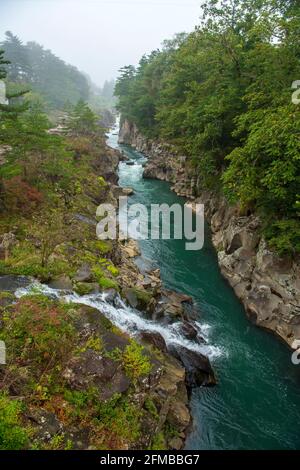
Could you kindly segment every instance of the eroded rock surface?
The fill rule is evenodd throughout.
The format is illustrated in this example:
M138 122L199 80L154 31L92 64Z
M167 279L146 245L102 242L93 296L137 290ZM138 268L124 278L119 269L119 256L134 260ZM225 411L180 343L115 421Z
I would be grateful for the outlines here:
M218 261L223 275L228 281L243 304L250 319L259 326L263 327L277 334L291 346L294 340L300 338L300 263L299 256L293 259L281 258L275 253L270 250L261 235L261 226L259 218L252 214L245 216L239 214L237 207L230 206L223 197L212 192L201 190L192 170L184 156L179 155L175 148L162 142L148 140L140 134L136 126L125 121L120 132L120 142L131 145L139 151L144 153L149 159L145 167L144 177L157 179L170 182L174 191L179 195L205 205L205 213L211 225L213 243L218 253Z

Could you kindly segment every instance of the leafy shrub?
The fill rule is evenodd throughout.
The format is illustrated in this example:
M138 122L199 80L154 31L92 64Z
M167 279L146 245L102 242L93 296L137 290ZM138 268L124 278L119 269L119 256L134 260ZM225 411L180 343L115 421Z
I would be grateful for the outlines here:
M152 367L148 356L143 353L144 349L143 346L139 345L135 340L131 340L130 344L126 347L123 353L122 358L123 365L128 376L135 382L136 382L139 377L150 373Z
M106 277L105 276L103 270L98 266L96 266L92 268L92 271L94 275L96 280L101 288L106 289L112 288L118 290L119 288L118 283L115 281Z
M300 251L300 222L297 220L282 220L273 223L266 227L264 233L267 240L271 248L275 250L280 256L288 255L292 255Z
M38 190L22 180L20 176L16 176L4 182L5 199L5 203L6 209L10 212L18 212L29 213L37 207L42 202L43 198L42 194Z
M22 404L17 400L12 400L5 394L2 391L0 394L0 450L20 450L26 447L28 443L28 432L22 425L20 416L22 408Z
M13 352L14 358L18 358L22 362L39 365L44 363L50 360L53 367L56 363L60 365L66 358L74 343L76 336L75 329L71 322L71 310L67 309L52 301L42 295L36 295L22 297L15 306L13 311L4 317L4 327L0 336L7 344L7 350Z

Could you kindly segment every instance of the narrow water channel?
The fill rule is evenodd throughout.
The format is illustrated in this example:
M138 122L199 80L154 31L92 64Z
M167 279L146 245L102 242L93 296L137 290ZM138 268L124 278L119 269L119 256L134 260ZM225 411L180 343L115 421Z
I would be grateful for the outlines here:
M143 261L161 269L161 276L165 286L192 296L199 309L199 318L209 343L208 353L218 378L218 385L214 388L201 388L194 391L191 400L191 408L194 422L192 431L186 443L186 449L300 449L300 366L294 366L291 362L291 354L288 348L276 338L252 325L247 319L243 308L220 273L215 252L211 243L209 229L206 228L205 247L198 252L185 250L185 242L180 240L144 240L140 242ZM142 179L144 156L130 148L118 145L116 129L109 134L108 143L111 147L121 149L135 164L130 166L121 161L119 171L121 186L134 188L134 195L130 198L129 203L141 203L148 206L153 203L184 204L185 200L172 193L167 183L153 180Z

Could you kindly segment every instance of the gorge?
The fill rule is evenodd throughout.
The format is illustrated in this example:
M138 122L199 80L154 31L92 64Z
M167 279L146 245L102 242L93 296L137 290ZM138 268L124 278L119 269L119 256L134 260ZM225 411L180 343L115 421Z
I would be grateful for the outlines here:
M143 257L161 269L161 277L167 287L191 295L201 311L200 322L207 335L209 356L218 379L218 385L213 388L201 388L194 391L191 400L191 408L194 424L186 443L186 449L296 449L299 445L298 423L299 419L299 373L297 367L292 364L290 350L276 338L255 326L247 319L243 307L220 273L216 253L211 241L210 229L207 227L205 248L195 254L184 250L184 242L179 240L162 241L144 240L139 243ZM110 134L108 144L114 148L120 148L135 165L128 165L122 161L119 169L120 185L133 188L135 194L129 198L132 203L140 202L146 205L153 203L184 203L184 199L172 193L167 182L141 178L146 159L144 154L126 145L117 144L117 136ZM124 141L121 129L120 138ZM140 145L139 149L145 151Z

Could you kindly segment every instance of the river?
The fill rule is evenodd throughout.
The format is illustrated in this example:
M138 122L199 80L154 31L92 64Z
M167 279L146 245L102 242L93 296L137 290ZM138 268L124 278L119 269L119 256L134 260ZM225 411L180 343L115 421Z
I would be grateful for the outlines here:
M194 391L191 398L191 410L193 418L193 427L186 443L186 449L192 450L205 449L300 449L300 366L294 366L291 361L291 353L288 347L270 334L256 327L249 322L242 306L220 273L215 252L211 242L209 228L206 227L205 247L199 251L186 251L184 240L143 240L139 242L142 254L142 262L161 269L161 276L165 286L192 296L199 310L199 322L209 344L207 351L218 379L218 385L213 388L200 388ZM129 204L140 203L148 206L153 203L184 204L185 200L171 192L169 183L141 178L145 156L128 147L118 145L117 128L108 135L108 145L123 151L135 164L131 166L122 161L119 168L120 186L134 188L134 195L130 197Z

